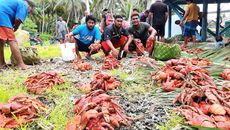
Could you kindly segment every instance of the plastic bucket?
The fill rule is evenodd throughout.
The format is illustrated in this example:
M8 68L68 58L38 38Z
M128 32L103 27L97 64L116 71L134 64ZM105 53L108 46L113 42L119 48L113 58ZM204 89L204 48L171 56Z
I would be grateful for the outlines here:
M69 61L74 60L75 56L75 43L62 43L64 44L60 44L61 52L62 56L62 60L65 61Z

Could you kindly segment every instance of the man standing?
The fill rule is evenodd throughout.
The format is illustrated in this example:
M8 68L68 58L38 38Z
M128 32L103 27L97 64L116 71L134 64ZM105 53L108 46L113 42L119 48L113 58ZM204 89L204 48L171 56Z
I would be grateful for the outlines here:
M150 43L153 44L155 40L155 37L157 33L156 30L147 23L143 22L140 22L139 14L138 13L134 13L131 15L132 25L129 29L130 36L131 34L132 36L133 42L131 44L129 43L126 44L124 50L126 51L130 50L131 52L134 48L135 51L137 48L137 42L140 41L140 44L141 42L146 49L146 44L148 40L153 42ZM149 56L152 56L153 46L152 44L150 49L149 47ZM137 54L140 55L142 54Z
M62 17L59 17L59 21L57 21L56 28L56 34L57 34L61 44L62 43L63 43L65 39L65 36L68 32L69 34L68 26L67 28L67 23L64 21Z
M183 24L184 19L185 21L183 33L184 37L184 43L181 47L182 49L186 48L186 47L188 43L188 39L192 36L193 44L194 46L196 42L196 35L195 37L196 28L198 24L199 14L200 10L198 6L194 3L193 4L193 0L186 0L187 4L186 9L185 7L185 12L184 16L180 22L180 24Z
M6 65L4 57L4 43L8 42L10 46L11 51L13 55L17 62L16 65L17 68L22 69L26 69L27 67L24 63L22 59L21 52L20 54L19 48L17 42L15 38L14 32L17 30L20 25L20 24L24 22L29 12L31 12L35 6L35 3L31 0L16 0L10 1L4 0L0 0L0 45L0 68L4 68Z
M165 28L165 24L167 20L168 16L168 10L167 5L162 2L162 0L156 0L156 2L152 4L149 11L150 11L149 22L152 26L157 32L158 40L162 41L163 42L164 42ZM160 36L160 40L159 38Z
M104 32L103 37L102 48L105 54L108 55L111 50L114 57L118 58L122 58L123 57L118 57L121 52L123 49L126 43L130 43L132 40L131 36L129 35L128 31L123 28L122 27L123 17L121 15L117 15L116 14L114 23L106 27ZM115 48L119 48L120 46L120 51L119 51Z
M68 38L70 39L71 37L75 35L79 35L79 36L76 40L76 53L79 59L81 59L81 55L80 55L79 51L88 52L87 57L88 59L91 55L90 48L91 50L91 45L95 43L96 44L100 44L101 37L99 28L96 25L95 27L96 22L96 18L91 15L88 15L86 18L86 24L79 25L78 27L68 34Z

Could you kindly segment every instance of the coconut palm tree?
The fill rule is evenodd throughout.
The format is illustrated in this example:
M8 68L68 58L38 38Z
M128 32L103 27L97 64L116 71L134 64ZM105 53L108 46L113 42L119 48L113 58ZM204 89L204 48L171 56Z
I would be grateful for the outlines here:
M84 14L85 9L86 11L86 7L85 2L84 2L81 0L58 0L56 5L54 9L59 6L61 5L65 7L65 14L68 14L66 15L67 17L67 22L68 24L69 20L73 18L73 19L78 20L80 19L80 15L81 17L83 13Z

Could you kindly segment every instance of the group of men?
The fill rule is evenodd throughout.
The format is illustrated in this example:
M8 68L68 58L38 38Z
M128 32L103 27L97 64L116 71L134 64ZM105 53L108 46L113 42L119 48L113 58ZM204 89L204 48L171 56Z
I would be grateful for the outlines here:
M155 44L154 43L156 36L159 36L161 41L164 41L165 25L168 15L168 10L166 5L160 0L156 0L156 2L152 4L149 10L147 10L141 14L137 11L133 11L131 18L131 26L125 29L122 25L124 23L122 15L116 15L114 18L112 14L106 12L109 10L104 10L103 19L103 27L99 29L96 25L96 19L93 15L85 14L85 23L78 26L69 32L66 22L60 17L56 27L58 27L57 32L62 38L66 37L71 38L72 36L79 35L75 38L76 44L76 53L79 59L81 57L79 51L84 51L88 53L86 57L91 57L90 50L92 44L101 44L103 50L106 56L111 52L113 56L118 58L122 58L121 52L135 52L139 55L143 55L143 52L139 45L141 44L145 49L148 46L146 41L151 41L151 44ZM12 53L15 58L17 62L16 66L22 69L26 69L27 67L23 62L17 43L15 39L14 31L16 31L21 23L23 23L28 13L32 11L35 5L34 0L14 0L14 2L9 2L4 0L0 0L1 3L0 8L0 68L3 68L6 64L4 58L4 43L8 42L10 46ZM188 37L195 35L195 30L197 23L199 9L197 5L193 3L193 0L186 0L188 3L183 19L181 20L181 24L185 19L185 28L184 32L185 40L184 47L187 45ZM150 45L151 48L147 48L149 51L149 55L151 57L154 45ZM69 33L65 36L64 30ZM118 47L121 50L117 50Z
M154 41L157 33L155 29L148 24L149 23L140 22L139 14L137 13L133 13L131 17L132 24L133 25L128 28L130 29L125 29L122 27L123 17L120 15L116 15L114 18L114 22L113 22L109 25L106 26L102 34L101 34L100 30L98 26L95 26L96 22L96 20L92 15L88 15L86 18L86 24L79 25L78 27L68 34L68 38L70 39L73 35L78 35L76 46L76 53L79 59L80 58L81 58L79 51L83 51L89 53L87 54L88 58L91 54L90 53L90 48L92 44L101 44L102 48L103 52L104 50L105 55L107 55L111 52L113 56L118 58L122 58L123 57L119 54L123 51L128 52L141 52L139 51L135 51L139 48L136 46L138 42L143 44L144 47L146 47L146 42L147 40ZM117 48L121 48L118 51ZM152 52L149 52L150 56ZM139 56L142 53L138 53Z
M78 35L78 38L76 38L76 53L79 59L81 56L79 51L84 51L88 53L87 56L88 58L91 54L90 53L91 44L99 43L102 45L102 49L107 56L111 52L113 56L118 58L118 59L122 58L121 53L125 52L126 53L130 52L131 53L137 53L137 55L143 55L143 50L139 46L140 42L142 47L147 49L150 57L152 54L154 45L150 45L151 48L147 48L146 42L151 40L150 44L154 44L156 36L160 37L159 41L164 41L165 29L165 24L167 20L168 14L168 10L166 5L160 0L158 0L154 3L153 3L149 10L144 11L143 13L139 13L138 10L134 9L131 18L131 23L129 28L122 27L124 21L123 16L119 15L114 16L114 21L113 19L113 15L106 10L103 10L102 22L100 30L96 23L96 19L92 15L88 15L85 20L85 24L79 26L74 30L67 35L70 40L72 36ZM120 50L116 49L120 47Z

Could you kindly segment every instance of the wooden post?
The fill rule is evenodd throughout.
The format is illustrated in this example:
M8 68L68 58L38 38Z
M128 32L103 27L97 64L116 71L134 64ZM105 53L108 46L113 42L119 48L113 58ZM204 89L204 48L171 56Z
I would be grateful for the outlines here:
M202 41L205 42L207 38L207 20L208 6L207 0L203 0L203 8L202 23Z

